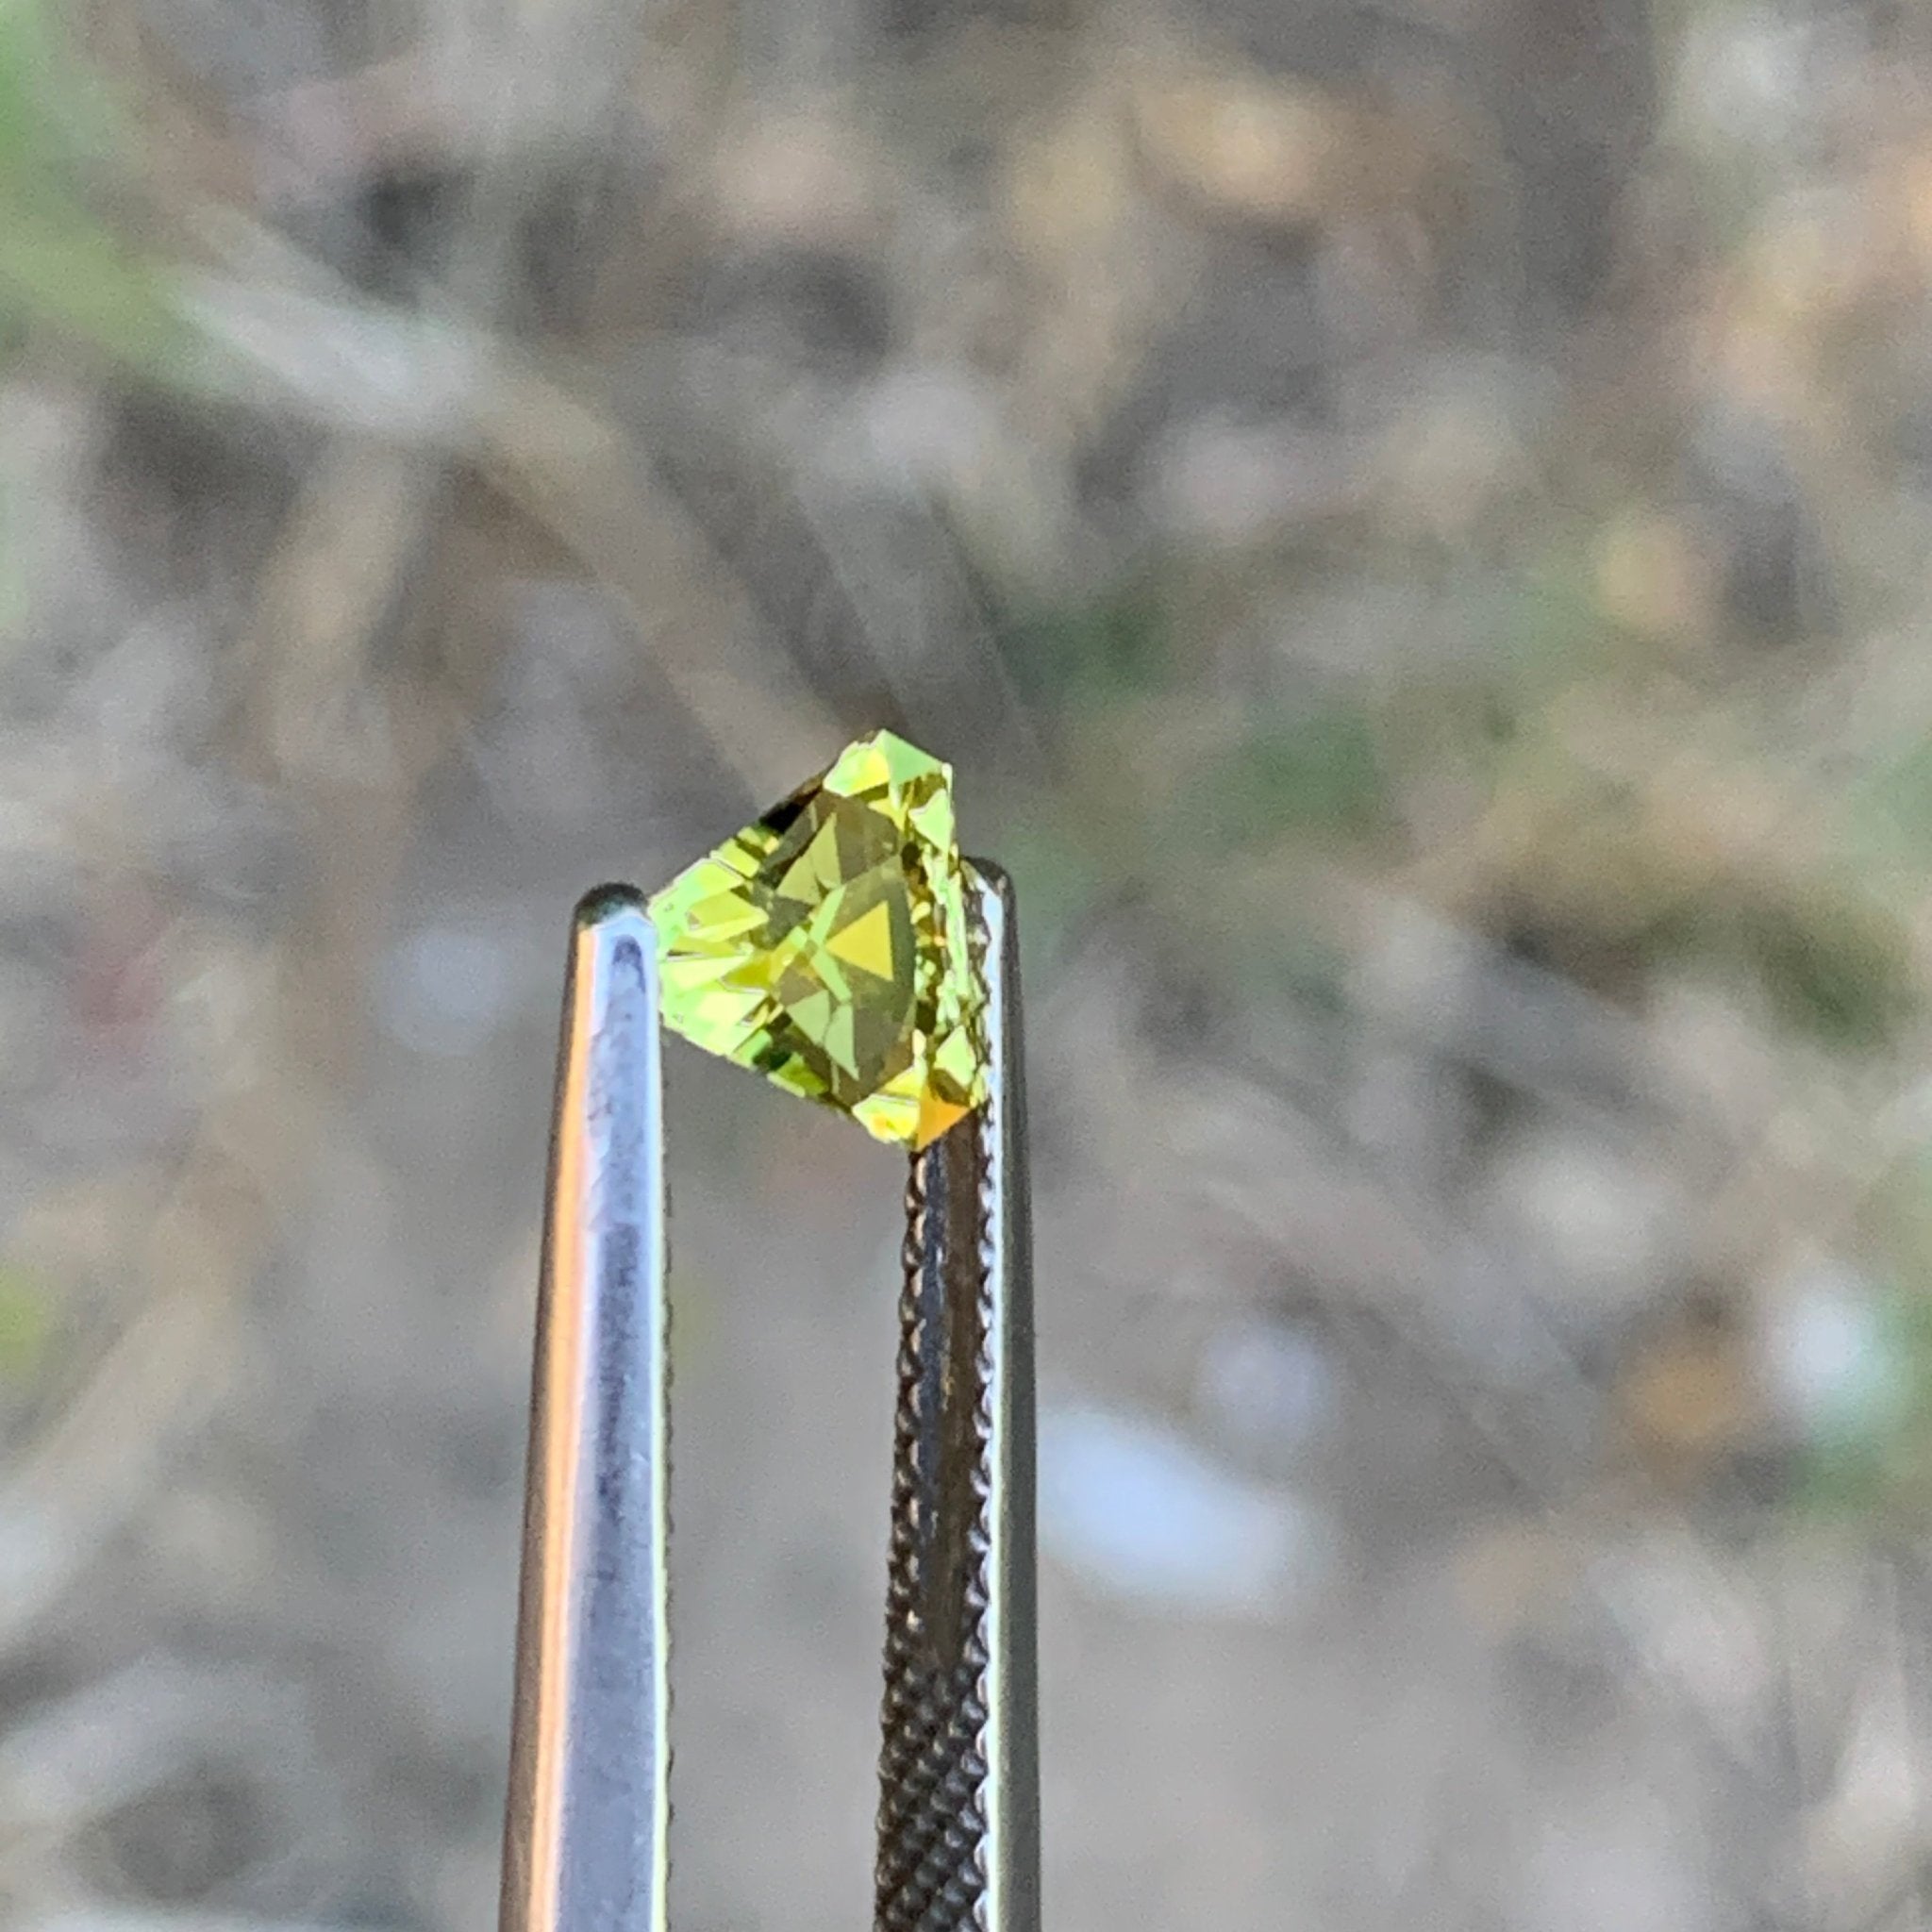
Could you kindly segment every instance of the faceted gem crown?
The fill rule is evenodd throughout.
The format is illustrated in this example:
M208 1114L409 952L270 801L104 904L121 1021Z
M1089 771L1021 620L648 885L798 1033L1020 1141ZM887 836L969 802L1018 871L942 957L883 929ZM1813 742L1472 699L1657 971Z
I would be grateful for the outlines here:
M648 903L659 943L663 1023L705 1049L762 1073L783 1088L847 1112L879 1139L920 1149L981 1103L986 1092L985 991L971 942L968 885L956 837L949 766L882 730L847 747L828 769L667 884Z

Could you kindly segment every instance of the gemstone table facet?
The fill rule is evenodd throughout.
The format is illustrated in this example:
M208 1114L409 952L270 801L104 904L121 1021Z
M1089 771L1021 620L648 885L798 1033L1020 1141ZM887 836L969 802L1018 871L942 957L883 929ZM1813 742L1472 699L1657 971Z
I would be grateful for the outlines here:
M847 1112L880 1140L922 1149L985 1098L984 987L972 950L964 868L957 846L949 766L882 730L847 747L828 769L670 882L648 903L660 951L663 1023L705 1049L762 1073L785 1089Z

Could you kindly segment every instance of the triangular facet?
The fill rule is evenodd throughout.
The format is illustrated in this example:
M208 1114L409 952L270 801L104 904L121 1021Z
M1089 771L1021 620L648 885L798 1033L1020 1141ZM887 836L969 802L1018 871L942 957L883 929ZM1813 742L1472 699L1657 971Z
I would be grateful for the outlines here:
M985 1092L984 990L972 952L965 872L955 841L949 767L883 730L848 747L828 770L665 886L649 903L660 952L663 1023L709 1051L761 1072L784 1088L850 1112L878 1138L921 1148L982 1102Z

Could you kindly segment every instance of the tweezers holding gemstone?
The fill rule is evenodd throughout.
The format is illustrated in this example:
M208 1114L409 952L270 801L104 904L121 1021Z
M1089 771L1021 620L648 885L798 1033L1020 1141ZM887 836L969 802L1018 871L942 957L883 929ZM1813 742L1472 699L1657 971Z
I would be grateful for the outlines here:
M668 1379L660 1027L670 1026L912 1149L899 1314L874 1932L1039 1932L1031 1267L1012 891L997 868L958 858L946 767L884 732L852 747L822 775L645 903L628 887L603 888L579 905L570 950L538 1313L500 1932L668 1932L670 1880Z

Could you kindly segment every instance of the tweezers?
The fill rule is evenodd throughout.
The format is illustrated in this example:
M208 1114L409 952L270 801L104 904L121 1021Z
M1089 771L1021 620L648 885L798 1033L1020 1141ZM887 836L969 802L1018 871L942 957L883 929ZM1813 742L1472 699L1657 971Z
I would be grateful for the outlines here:
M591 892L577 908L570 948L538 1309L500 1932L668 1932L671 1809L666 1223L657 948L640 894L621 885ZM1031 1273L1017 962L1011 885L994 866L974 861L967 874L976 950L988 991L989 1099L912 1159L907 1202L891 1499L874 1932L1038 1932L1040 1906Z

